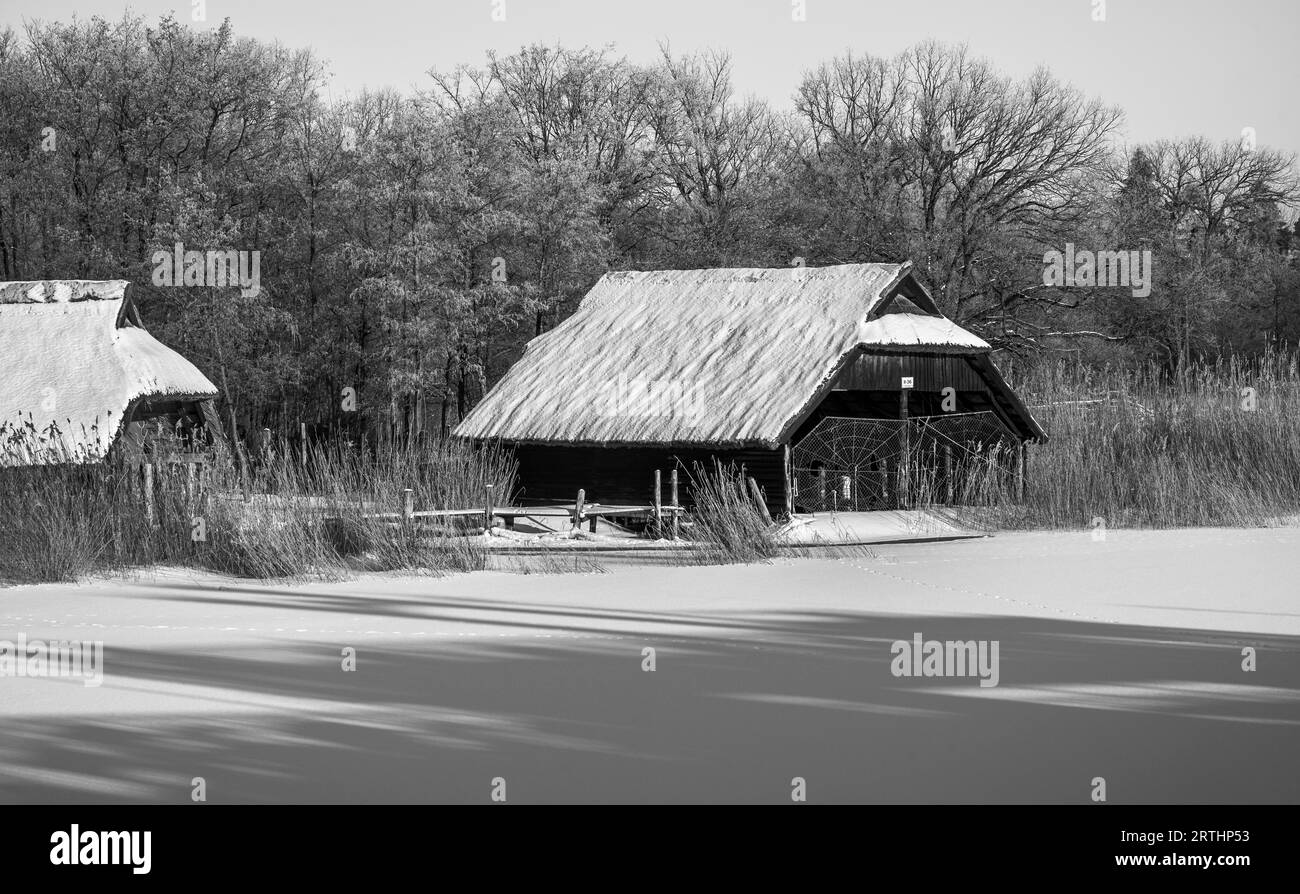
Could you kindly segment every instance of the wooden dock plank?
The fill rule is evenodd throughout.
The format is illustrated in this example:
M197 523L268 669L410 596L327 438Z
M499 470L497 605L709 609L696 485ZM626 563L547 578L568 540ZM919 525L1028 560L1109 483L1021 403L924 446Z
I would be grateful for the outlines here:
M485 513L483 508L469 509L422 510L408 514L399 512L381 513L366 513L362 517L370 519L411 519L462 518L481 516ZM572 517L574 508L566 506L537 506L533 507L493 507L490 513L496 517ZM648 506L585 504L582 511L583 517L637 517L654 515L656 507ZM682 507L671 505L661 505L659 511L680 511Z

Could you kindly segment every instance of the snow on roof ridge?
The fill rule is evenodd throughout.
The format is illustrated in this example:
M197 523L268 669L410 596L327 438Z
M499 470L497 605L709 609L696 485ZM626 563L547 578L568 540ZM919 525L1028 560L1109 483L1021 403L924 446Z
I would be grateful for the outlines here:
M123 300L130 285L128 280L94 280L65 279L59 280L0 281L0 305L67 304L90 300L104 301Z
M713 281L722 280L760 278L766 279L778 276L789 276L796 278L810 275L818 278L843 277L873 273L884 269L911 267L908 263L857 262L822 266L795 265L771 267L684 268L645 270L629 270L607 271L601 279L638 279L658 277L695 278Z
M858 340L860 345L866 347L923 347L950 350L954 349L984 352L992 350L989 343L965 329L949 318L927 314L901 313L888 313L863 322L859 327Z

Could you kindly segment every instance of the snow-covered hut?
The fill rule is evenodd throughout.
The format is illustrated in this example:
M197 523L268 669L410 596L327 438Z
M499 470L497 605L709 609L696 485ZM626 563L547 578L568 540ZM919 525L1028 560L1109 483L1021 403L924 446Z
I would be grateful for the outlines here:
M127 281L50 280L46 281L0 282L0 466L96 461L105 457L112 448L140 449L151 429L183 430L187 440L199 433L205 444L220 438L220 428L210 403L219 391L193 364L149 334L143 327Z
M951 469L972 468L997 445L1004 460L1046 433L993 365L990 344L944 316L907 264L871 264L808 268L688 270L608 273L597 282L570 318L529 342L523 355L454 431L461 438L512 446L519 462L519 480L526 501L572 500L581 486L591 502L645 504L654 470L721 460L743 466L763 489L770 507L787 511L876 508L903 504L925 475L944 495L957 492Z

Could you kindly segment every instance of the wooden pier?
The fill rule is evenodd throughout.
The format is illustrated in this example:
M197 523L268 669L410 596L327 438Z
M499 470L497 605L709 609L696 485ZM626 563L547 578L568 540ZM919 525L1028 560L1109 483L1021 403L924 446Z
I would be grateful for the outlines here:
M576 529L585 522L593 533L600 518L654 519L665 518L679 523L683 507L673 505L651 506L621 505L605 505L585 502L579 510L576 505L551 505L483 508L428 510L405 512L367 513L362 517L370 519L417 522L430 522L482 518L486 515L502 521L507 529L513 528L516 520L521 518L539 521L543 519L568 518Z
M593 534L600 519L637 519L646 521L648 530L657 538L666 535L676 541L681 531L684 508L679 501L679 485L677 469L670 472L670 502L662 501L660 472L655 472L651 505L587 503L584 489L579 489L574 503L527 506L496 506L494 502L495 485L486 485L482 507L457 509L415 510L413 489L407 488L402 493L402 511L367 513L361 517L403 524L449 522L460 520L480 519L484 529L489 530L495 526L495 520L500 519L506 529L513 529L518 519L532 520L547 528L544 519L568 518L573 531L585 524Z

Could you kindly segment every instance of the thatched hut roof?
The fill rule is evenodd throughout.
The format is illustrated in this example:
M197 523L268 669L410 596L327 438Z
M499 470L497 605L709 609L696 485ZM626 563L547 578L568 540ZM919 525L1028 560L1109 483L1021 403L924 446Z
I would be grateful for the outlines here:
M522 357L456 429L456 435L474 440L597 445L779 445L833 384L843 367L862 351L988 355L989 344L942 316L907 264L850 264L819 268L756 268L608 273L599 280L569 319L529 343Z
M143 330L124 281L59 280L0 283L0 465L28 464L66 460L89 461L104 457L132 408L140 401L213 399L219 391L193 364ZM33 452L32 431L46 443Z

